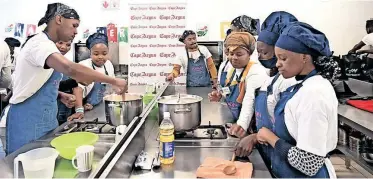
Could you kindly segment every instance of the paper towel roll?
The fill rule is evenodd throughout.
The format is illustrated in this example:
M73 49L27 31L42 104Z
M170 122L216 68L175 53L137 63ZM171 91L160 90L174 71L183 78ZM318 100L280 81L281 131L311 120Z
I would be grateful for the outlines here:
M128 65L129 63L129 43L125 42L119 42L119 64L121 64Z

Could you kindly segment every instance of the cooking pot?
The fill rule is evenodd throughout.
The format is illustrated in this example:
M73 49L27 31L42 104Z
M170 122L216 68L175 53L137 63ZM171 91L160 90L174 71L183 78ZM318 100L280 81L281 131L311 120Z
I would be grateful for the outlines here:
M163 119L164 112L169 112L174 125L175 132L180 132L193 130L200 126L201 122L201 102L203 99L202 97L194 95L182 94L174 95L160 97L158 100L159 116L158 120L160 124Z
M105 109L106 119L108 123L114 126L124 125L128 126L131 121L137 116L138 116L142 113L143 107L142 96L140 95L134 94L130 94L126 93L123 99L123 96L114 94L108 95L104 97L105 105Z

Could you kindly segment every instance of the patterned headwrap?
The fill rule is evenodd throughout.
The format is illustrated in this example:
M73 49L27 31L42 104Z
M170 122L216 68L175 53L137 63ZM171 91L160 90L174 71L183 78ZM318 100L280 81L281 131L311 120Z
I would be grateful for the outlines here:
M38 24L38 26L40 26L45 23L46 24L51 20L58 15L60 15L65 18L70 19L75 19L79 20L80 17L76 11L70 7L61 3L54 3L52 4L48 4L47 10L43 18L41 18Z
M184 41L187 37L188 36L193 34L197 34L193 31L191 30L185 30L179 39L180 42L184 43Z
M242 48L246 50L251 54L253 53L255 49L255 45L256 41L255 39L250 33L246 32L232 32L231 34L227 36L225 43L225 44L229 51L233 51L238 48Z
M99 33L93 33L95 34L90 35L86 41L86 45L91 51L91 48L95 45L100 43L105 44L108 48L108 38L105 34Z
M250 17L245 15L241 15L243 16L236 17L236 18L232 20L231 25L232 25L240 29L244 29L245 31L251 33L249 34L254 35L252 36L258 35L257 32L257 21Z

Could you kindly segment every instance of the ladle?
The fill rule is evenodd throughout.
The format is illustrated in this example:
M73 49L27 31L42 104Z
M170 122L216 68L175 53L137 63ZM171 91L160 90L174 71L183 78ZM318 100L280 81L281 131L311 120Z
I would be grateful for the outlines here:
M234 151L232 156L231 163L232 164L228 164L223 170L223 173L227 175L232 175L236 173L236 165L235 167L234 162L236 155L235 157L235 153Z

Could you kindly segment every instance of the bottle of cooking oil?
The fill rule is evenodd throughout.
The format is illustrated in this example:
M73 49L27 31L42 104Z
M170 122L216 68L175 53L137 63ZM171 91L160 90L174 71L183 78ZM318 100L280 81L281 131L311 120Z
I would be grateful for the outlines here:
M160 125L160 156L161 164L172 164L174 161L175 156L174 137L174 126L172 121L170 117L170 113L168 112L164 112L163 119Z

